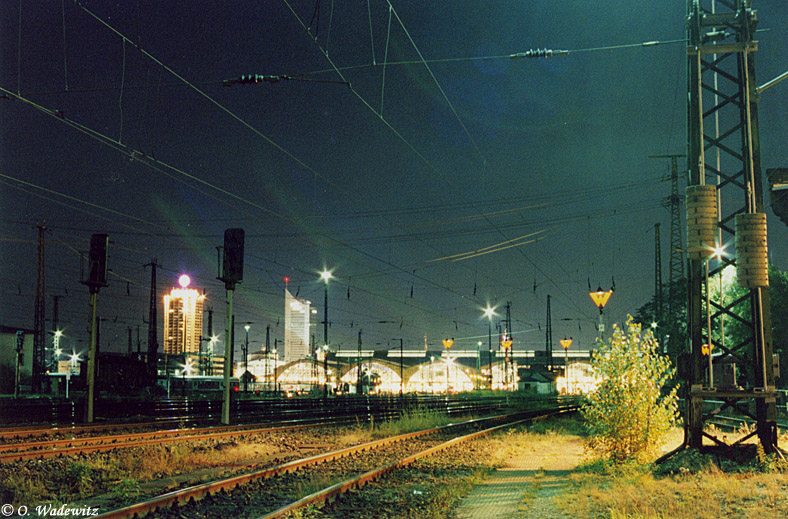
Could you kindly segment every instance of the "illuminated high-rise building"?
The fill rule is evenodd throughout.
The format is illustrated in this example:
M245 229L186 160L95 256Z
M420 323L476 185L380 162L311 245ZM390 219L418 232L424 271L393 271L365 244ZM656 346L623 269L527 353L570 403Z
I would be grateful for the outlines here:
M182 288L173 288L169 295L164 295L164 354L178 354L199 353L203 331L203 308L205 296L200 294L196 289L187 288L191 280L185 275L178 280Z
M284 360L286 363L309 357L311 353L309 346L310 302L297 299L290 293L288 289L285 289L285 325L284 348Z

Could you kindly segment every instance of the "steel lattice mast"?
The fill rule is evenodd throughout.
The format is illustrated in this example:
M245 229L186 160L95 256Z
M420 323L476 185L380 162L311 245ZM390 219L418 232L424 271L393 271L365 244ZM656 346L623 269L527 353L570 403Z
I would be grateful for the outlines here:
M775 385L773 365L769 292L763 285L747 289L745 295L729 302L710 298L703 287L727 266L736 264L744 249L731 253L737 230L734 224L737 215L750 215L763 212L755 78L753 56L758 44L753 40L757 19L750 0L687 0L688 53L688 186L714 185L718 201L717 226L718 245L727 245L727 254L709 264L709 258L688 260L688 328L690 353L688 370L687 443L690 447L702 448L704 435L719 445L725 445L723 441L703 432L704 423L718 412L733 409L756 420L756 433L765 452L773 452L777 446ZM724 362L735 362L743 376L736 383L715 385L709 357L703 354L704 344L713 344L713 364L719 366ZM721 341L719 335L722 318L741 323L745 336L735 343ZM708 412L703 404L711 400L724 402ZM743 265L738 265L741 280Z

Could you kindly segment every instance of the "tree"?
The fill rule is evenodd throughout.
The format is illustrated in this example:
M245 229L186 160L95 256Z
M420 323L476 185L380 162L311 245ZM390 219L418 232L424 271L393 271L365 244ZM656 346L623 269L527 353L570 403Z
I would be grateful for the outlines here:
M769 268L772 332L773 352L779 355L782 374L777 380L777 387L788 388L788 273L771 264ZM677 285L673 291L667 286L662 290L664 294L676 293L676 300L671 303L666 299L663 303L664 312L663 317L658 323L657 336L664 337L667 353L673 363L677 366L679 355L690 350L687 341L687 281L683 279L673 282ZM735 301L745 290L737 286L734 275L727 273L731 269L726 269L723 275L722 299L720 295L718 275L710 279L710 296L715 301ZM725 322L725 345L740 344L751 331L735 320L728 318ZM648 323L656 318L654 297L640 308L635 315L636 322ZM750 311L748 303L735 308L735 314L743 316ZM715 340L720 341L719 323L715 323L713 333ZM749 358L751 353L745 350L742 355ZM672 316L668 311L669 306L675 310Z
M659 354L659 346L650 327L645 333L641 333L641 325L628 316L625 331L615 324L613 336L605 343L599 341L592 357L592 370L601 381L597 389L589 394L587 400L581 411L589 433L586 446L591 452L616 462L631 460L642 461L659 447L661 438L677 420L677 387L667 388L675 372L668 357Z

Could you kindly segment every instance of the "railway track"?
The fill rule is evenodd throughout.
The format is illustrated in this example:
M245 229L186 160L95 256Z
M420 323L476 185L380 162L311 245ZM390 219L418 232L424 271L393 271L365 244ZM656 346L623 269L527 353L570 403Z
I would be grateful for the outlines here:
M78 432L91 434L103 430L99 426L93 427L69 428L31 429L41 432L43 436L71 436L67 438L37 441L11 442L0 444L0 463L10 463L23 460L44 459L78 455L127 448L224 438L300 428L350 424L358 422L359 417L342 414L338 416L318 416L314 418L299 418L292 414L289 421L280 420L276 422L227 426L219 426L167 429L139 432L126 432L110 435L75 437ZM393 417L389 409L380 412L368 413L364 418L369 421L380 421ZM5 431L7 439L29 438L29 429L15 429L11 431ZM125 427L136 429L153 424L126 424ZM123 429L124 425L116 424L110 430ZM469 410L489 409L486 407L472 406ZM465 410L464 406L457 409Z
M515 424L577 409L573 404L545 410L531 411L474 420L396 436L288 462L272 467L175 491L100 515L104 519L117 519L137 517L148 514L147 517L236 517L242 512L246 518L252 509L263 519L283 517L302 507L323 503L416 460L455 446L463 442ZM293 489L308 487L313 481L331 481L324 489L305 496L294 496ZM175 509L181 505L187 508Z
M136 447L193 441L199 441L255 434L322 426L327 425L322 423L306 423L281 426L250 427L249 425L165 430L137 433L129 433L107 436L93 436L68 439L19 443L11 443L0 445L0 464L33 459L43 459ZM341 425L337 423L330 425Z

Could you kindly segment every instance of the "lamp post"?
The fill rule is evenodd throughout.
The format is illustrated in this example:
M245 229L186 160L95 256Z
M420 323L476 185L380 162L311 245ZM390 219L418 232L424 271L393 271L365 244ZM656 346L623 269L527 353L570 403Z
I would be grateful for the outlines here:
M442 344L443 344L446 351L446 393L448 397L449 391L449 351L452 346L454 342L454 338L447 338L442 340Z
M69 390L70 378L73 371L76 371L77 366L80 359L80 353L75 353L72 348L72 353L69 357L69 369L66 375L66 399L70 398L69 397Z
M400 338L400 391L400 395L401 397L404 393L404 389L403 368L403 340L404 339Z
M328 397L328 388L327 365L327 354L329 345L328 336L328 283L332 276L331 272L325 269L320 273L321 278L324 282L324 351L324 397Z
M480 388L480 380L478 375L481 373L481 363L480 354L482 343L482 341L477 341L476 364L476 374L475 378L474 389L479 390Z
M496 315L494 309L488 305L484 311L484 316L488 318L488 359L489 381L489 387L491 391L493 388L493 382L492 359L491 336L491 322L494 315Z
M569 382L568 357L568 350L572 343L573 339L571 338L564 338L559 341L565 352L565 371L566 389L566 393L569 394L570 387Z
M322 348L323 352L323 358L324 380L324 397L328 397L328 383L329 377L327 356L329 351L329 347L326 343Z
M430 355L430 393L434 395L434 379L433 381L434 373L434 355Z
M505 355L505 389L509 390L510 373L509 372L509 354L513 341L508 334L504 334L501 339L501 345L504 351Z
M251 323L247 323L244 327L245 331L245 341L243 346L244 364L244 371L241 376L244 378L244 392L248 392L248 376L245 375L248 371L248 358L249 336L249 330L251 326Z
M63 332L60 330L55 330L53 337L53 344L54 370L57 371L57 366L59 359L60 352L60 348L59 343Z
M711 308L711 297L709 287L709 261L714 258L720 261L724 252L724 248L718 245L713 248L710 255L705 258L705 281L706 305L707 343L702 345L702 354L708 356L709 388L714 388L713 359L712 354L713 346ZM722 276L720 279L720 297L722 297ZM724 328L721 332L721 337L724 337Z
M600 341L603 341L604 331L603 310L613 292L613 288L607 291L603 291L601 287L599 287L595 292L589 292L590 297L599 310L600 315L599 318L598 332Z

